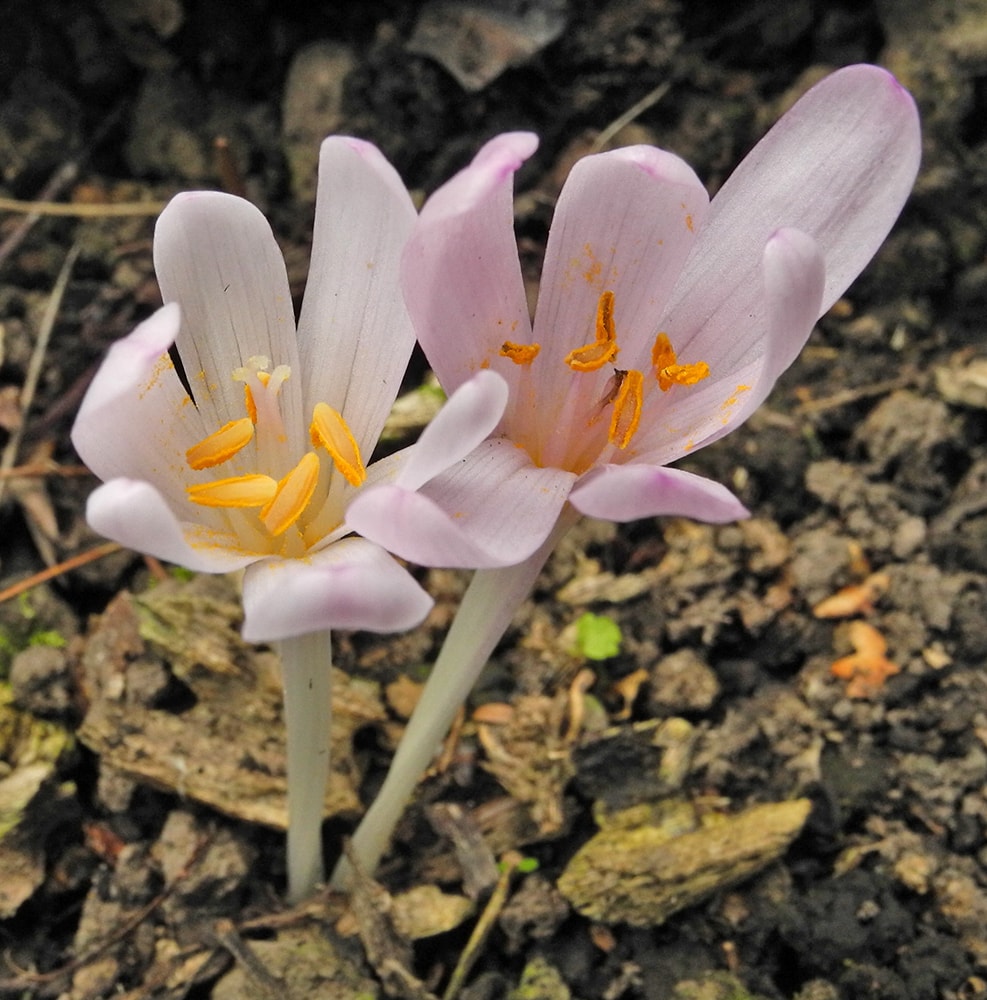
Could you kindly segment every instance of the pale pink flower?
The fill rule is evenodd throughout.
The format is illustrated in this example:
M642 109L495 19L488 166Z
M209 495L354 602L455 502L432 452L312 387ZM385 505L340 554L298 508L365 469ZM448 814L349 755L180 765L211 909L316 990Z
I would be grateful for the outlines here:
M256 206L230 195L202 192L177 195L158 219L154 242L155 266L166 305L110 350L81 407L72 436L80 456L105 483L90 496L86 515L96 531L125 545L198 571L220 572L247 567L243 585L246 639L275 640L330 628L401 630L421 621L432 602L411 576L378 545L350 535L344 518L351 499L395 466L393 462L365 468L399 388L415 337L400 294L398 275L400 256L416 216L411 200L395 171L370 143L334 136L322 148L311 269L297 332L284 260L268 224ZM167 355L174 343L183 377Z
M920 157L919 124L913 100L887 72L868 65L837 71L808 92L753 150L712 200L685 162L657 148L638 146L586 157L571 171L555 208L533 326L530 321L513 232L512 175L537 146L532 134L499 135L426 203L403 257L405 298L424 351L447 393L472 385L480 396L496 384L476 374L499 373L509 384L509 400L494 434L453 469L437 475L422 461L406 464L393 482L361 495L347 513L351 527L418 563L478 566L377 797L350 842L363 868L374 868L421 773L562 533L582 514L620 521L670 513L718 523L747 515L743 506L723 486L666 465L720 438L749 418L800 351L819 316L841 295L883 242L912 187ZM332 877L337 885L349 884L349 864L343 860ZM464 410L463 432L473 429Z
M405 298L421 344L444 389L450 393L484 369L498 373L509 383L509 401L497 430L465 462L428 484L401 472L396 482L364 495L350 513L350 524L398 554L423 564L506 566L527 557L548 536L567 502L580 513L621 522L656 515L682 515L717 523L747 515L741 503L721 485L667 465L720 438L750 417L800 351L816 321L848 287L883 241L911 189L920 157L919 125L913 101L888 72L864 64L837 71L812 89L772 128L711 201L692 169L672 153L639 145L583 158L573 167L556 205L532 328L513 234L512 177L538 143L531 133L505 134L490 141L467 167L428 199L402 259Z

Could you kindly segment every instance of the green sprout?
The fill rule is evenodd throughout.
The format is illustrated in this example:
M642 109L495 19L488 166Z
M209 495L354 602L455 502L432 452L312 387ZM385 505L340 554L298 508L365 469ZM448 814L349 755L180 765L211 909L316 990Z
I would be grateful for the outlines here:
M578 652L589 660L603 660L616 656L620 651L622 636L620 628L615 621L605 616L599 616L587 612L576 621L576 640Z

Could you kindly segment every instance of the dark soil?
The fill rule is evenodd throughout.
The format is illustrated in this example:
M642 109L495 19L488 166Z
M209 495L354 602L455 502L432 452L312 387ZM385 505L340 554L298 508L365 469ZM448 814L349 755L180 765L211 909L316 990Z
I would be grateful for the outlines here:
M164 201L179 190L208 186L244 194L265 209L286 253L294 290L304 289L319 139L337 131L377 142L412 188L427 194L499 130L534 129L543 143L519 179L518 236L533 279L559 186L574 158L602 145L654 142L685 157L713 190L798 93L831 68L864 60L888 65L914 93L923 111L926 156L914 195L880 256L826 318L764 408L748 424L687 464L731 486L755 514L751 522L718 528L676 521L580 526L560 548L488 670L441 767L422 785L375 885L362 885L353 906L327 893L295 911L284 908L280 718L273 656L238 643L233 584L180 577L131 553L112 553L0 605L0 992L13 997L357 997L442 995L464 953L475 959L457 995L465 998L765 998L915 1000L987 997L987 395L981 347L987 298L987 10L984 0L750 3L642 0L420 5L381 0L352 4L198 0L7 0L0 44L0 195L79 206ZM133 216L0 214L0 444L4 441L0 557L4 586L97 546L81 515L93 480L79 470L67 437L75 409L106 347L159 304L150 256L154 208ZM337 637L339 726L325 850L331 863L381 779L421 672L438 648L466 576L433 570L421 577L438 602L426 625L403 638ZM557 884L607 814L630 808L649 831L686 811L748 832L719 836L721 877L651 917L608 919L606 898L575 908ZM613 619L623 636L619 654L590 662L576 653L574 624L586 610ZM771 821L745 824L746 809L805 798L809 818L770 851ZM33 399L23 411L32 362L53 300L58 306ZM648 903L696 876L643 870ZM53 292L68 254L75 256L61 300ZM420 384L425 364L415 357L406 387ZM495 25L474 15L483 6L503 12ZM473 927L489 918L488 937L471 945ZM633 121L608 128L645 97Z

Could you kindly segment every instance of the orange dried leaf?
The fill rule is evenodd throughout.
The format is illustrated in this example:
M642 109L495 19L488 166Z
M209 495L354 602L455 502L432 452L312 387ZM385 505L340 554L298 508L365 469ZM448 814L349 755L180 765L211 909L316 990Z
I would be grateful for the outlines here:
M874 604L890 587L890 579L886 573L873 573L861 583L844 587L835 594L818 603L813 609L814 616L818 618L844 618L859 614L868 614L874 611Z
M887 643L877 629L865 622L855 621L849 626L849 638L856 652L835 661L830 668L833 675L847 681L846 693L849 698L863 698L871 696L882 689L887 678L900 672L900 668L886 658Z

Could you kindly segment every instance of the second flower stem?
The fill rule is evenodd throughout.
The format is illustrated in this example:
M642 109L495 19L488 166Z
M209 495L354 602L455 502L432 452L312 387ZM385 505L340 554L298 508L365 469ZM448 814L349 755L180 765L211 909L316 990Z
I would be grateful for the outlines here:
M517 566L476 571L471 581L403 735L381 789L353 835L351 848L354 859L367 873L373 873L421 776L425 773L460 707L466 700L486 662L535 584L538 575L560 538L579 516L567 506L551 534L537 551ZM344 857L337 865L331 880L335 888L347 888L352 873L350 863Z

